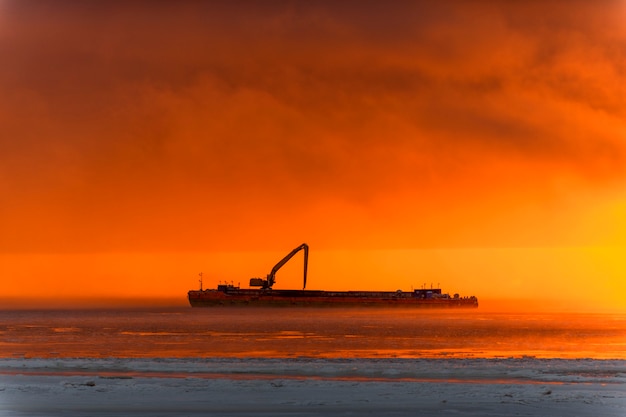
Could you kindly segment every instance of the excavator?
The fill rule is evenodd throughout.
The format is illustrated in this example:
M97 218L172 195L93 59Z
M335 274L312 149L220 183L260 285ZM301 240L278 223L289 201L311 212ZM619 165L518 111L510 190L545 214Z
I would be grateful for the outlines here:
M308 258L309 246L305 243L301 244L301 245L294 249L275 265L265 279L259 278L251 278L249 284L252 287L262 287L262 289L271 289L275 282L275 276L278 270L286 263L297 253L301 250L304 250L304 274L303 291L306 287Z

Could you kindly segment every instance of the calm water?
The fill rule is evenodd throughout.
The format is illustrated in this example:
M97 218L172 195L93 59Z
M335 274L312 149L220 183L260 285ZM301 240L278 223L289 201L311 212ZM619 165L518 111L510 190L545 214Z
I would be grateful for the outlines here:
M560 358L626 359L626 314L514 314L486 313L479 310L464 311L374 310L238 308L195 309L187 308L157 308L138 310L82 310L0 311L0 358L153 358L157 357L180 358L474 358L524 357Z

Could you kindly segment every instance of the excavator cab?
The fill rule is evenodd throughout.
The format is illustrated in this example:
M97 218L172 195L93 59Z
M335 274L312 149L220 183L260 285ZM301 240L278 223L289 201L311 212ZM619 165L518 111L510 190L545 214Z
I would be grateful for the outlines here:
M267 287L267 283L268 283L267 279L257 278L251 278L249 283L250 287Z

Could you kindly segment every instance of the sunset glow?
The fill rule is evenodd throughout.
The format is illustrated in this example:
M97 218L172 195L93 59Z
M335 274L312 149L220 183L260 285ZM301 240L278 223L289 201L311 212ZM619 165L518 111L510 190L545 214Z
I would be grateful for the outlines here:
M311 246L308 287L315 289L404 290L429 285L480 298L482 309L526 306L533 309L626 311L626 55L626 9L623 1L483 2L356 2L40 2L0 1L0 256L1 298L6 305L88 305L95 299L186 304L186 290L198 288L198 273L204 272L206 288L223 281L246 284L249 278L267 274L278 260L303 241ZM295 256L277 276L277 288L301 287L301 257Z

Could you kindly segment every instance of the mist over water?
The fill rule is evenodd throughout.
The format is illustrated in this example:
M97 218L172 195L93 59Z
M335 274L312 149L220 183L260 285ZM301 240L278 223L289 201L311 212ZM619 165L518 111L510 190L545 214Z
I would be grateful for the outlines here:
M626 359L626 314L520 314L483 312L476 310L434 311L395 309L239 308L153 308L147 309L0 311L0 358L105 358L109 357L126 358L370 358L500 358L517 357L557 358Z

